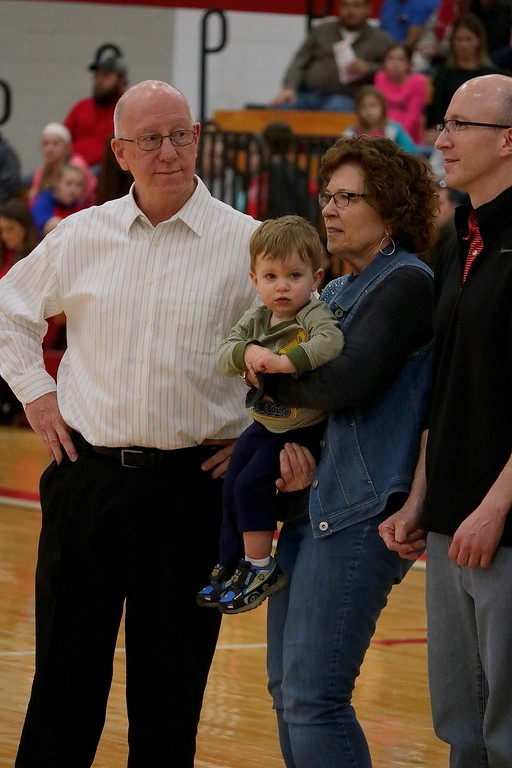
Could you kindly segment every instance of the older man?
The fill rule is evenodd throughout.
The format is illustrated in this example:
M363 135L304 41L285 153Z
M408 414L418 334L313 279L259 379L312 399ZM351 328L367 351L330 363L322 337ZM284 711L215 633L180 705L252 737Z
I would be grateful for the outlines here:
M386 52L394 43L393 39L385 32L368 23L370 4L367 0L340 0L339 20L322 23L312 30L293 58L284 76L283 88L272 103L283 108L351 112L354 108L354 94L358 87L371 82Z
M36 675L16 763L17 768L90 768L104 722L117 634L124 607L130 768L192 767L201 702L219 628L219 614L196 607L195 594L207 580L209 564L215 560L220 521L221 479L234 441L247 422L242 405L243 383L227 380L215 370L215 348L254 299L246 269L249 239L258 222L213 199L194 171L200 130L183 95L165 82L145 81L126 91L116 107L113 150L122 168L131 172L135 181L129 195L67 218L0 283L0 354L2 373L26 408L27 418L54 460L41 480L42 528L36 579ZM43 367L40 345L46 325L43 319L64 310L67 318L68 348L61 363L57 387Z
M512 202L512 79L499 74L470 79L454 93L435 145L443 154L447 185L467 192L471 202L456 210L457 237L443 250L436 265L435 326L433 365L433 402L426 452L421 455L411 496L405 507L381 525L381 534L389 547L410 558L422 543L423 530L427 531L427 590L429 673L435 733L450 745L450 768L509 768L512 764L512 698L510 694L510 671L512 664L512 402L512 229L510 214Z

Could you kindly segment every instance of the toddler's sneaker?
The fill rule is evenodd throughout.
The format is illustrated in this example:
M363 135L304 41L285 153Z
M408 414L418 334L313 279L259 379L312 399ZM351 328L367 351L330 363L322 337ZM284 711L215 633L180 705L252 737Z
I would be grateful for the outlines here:
M221 594L225 589L231 572L226 568L219 564L217 564L212 571L210 575L210 583L196 595L197 604L201 607L210 607L217 608L219 604L219 598Z
M220 611L227 614L235 614L247 611L257 607L269 596L278 592L287 584L288 578L283 572L275 559L271 557L269 565L264 567L253 567L249 561L241 560L231 579L226 583L226 587L219 599L218 606Z

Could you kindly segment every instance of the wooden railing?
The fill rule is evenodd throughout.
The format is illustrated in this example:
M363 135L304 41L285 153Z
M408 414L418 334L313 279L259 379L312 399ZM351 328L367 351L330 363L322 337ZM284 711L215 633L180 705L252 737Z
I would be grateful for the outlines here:
M294 133L303 136L324 136L335 137L340 136L344 130L355 122L355 115L350 113L311 111L264 109L245 109L241 110L217 110L213 115L213 121L220 131L261 133L268 124L277 121L284 121L291 127Z

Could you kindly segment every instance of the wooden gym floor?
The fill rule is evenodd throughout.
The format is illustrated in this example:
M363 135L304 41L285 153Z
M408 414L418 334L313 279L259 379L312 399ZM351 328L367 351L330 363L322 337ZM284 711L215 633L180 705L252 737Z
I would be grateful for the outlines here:
M426 636L424 602L424 570L415 566L402 584L394 589L388 606L382 616L357 684L354 703L369 741L375 768L410 768L417 766L444 768L448 765L447 749L433 734L430 717L426 667ZM28 428L0 427L0 768L12 768L31 684L34 649L33 626L33 579L40 519L37 497L38 478L47 461L35 435ZM274 716L266 688L265 659L265 628L266 604L243 615L225 617L206 693L198 741L196 768L284 768L278 745ZM126 716L124 702L124 652L120 635L106 726L93 768L123 768L126 764Z

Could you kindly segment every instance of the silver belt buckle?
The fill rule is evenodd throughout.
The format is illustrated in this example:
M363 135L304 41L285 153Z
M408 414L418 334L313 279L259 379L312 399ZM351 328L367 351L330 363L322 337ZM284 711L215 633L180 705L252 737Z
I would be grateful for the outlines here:
M121 466L128 468L143 468L139 465L135 464L125 463L130 460L127 457L132 454L139 455L144 455L144 452L140 450L128 449L123 448L121 451Z

